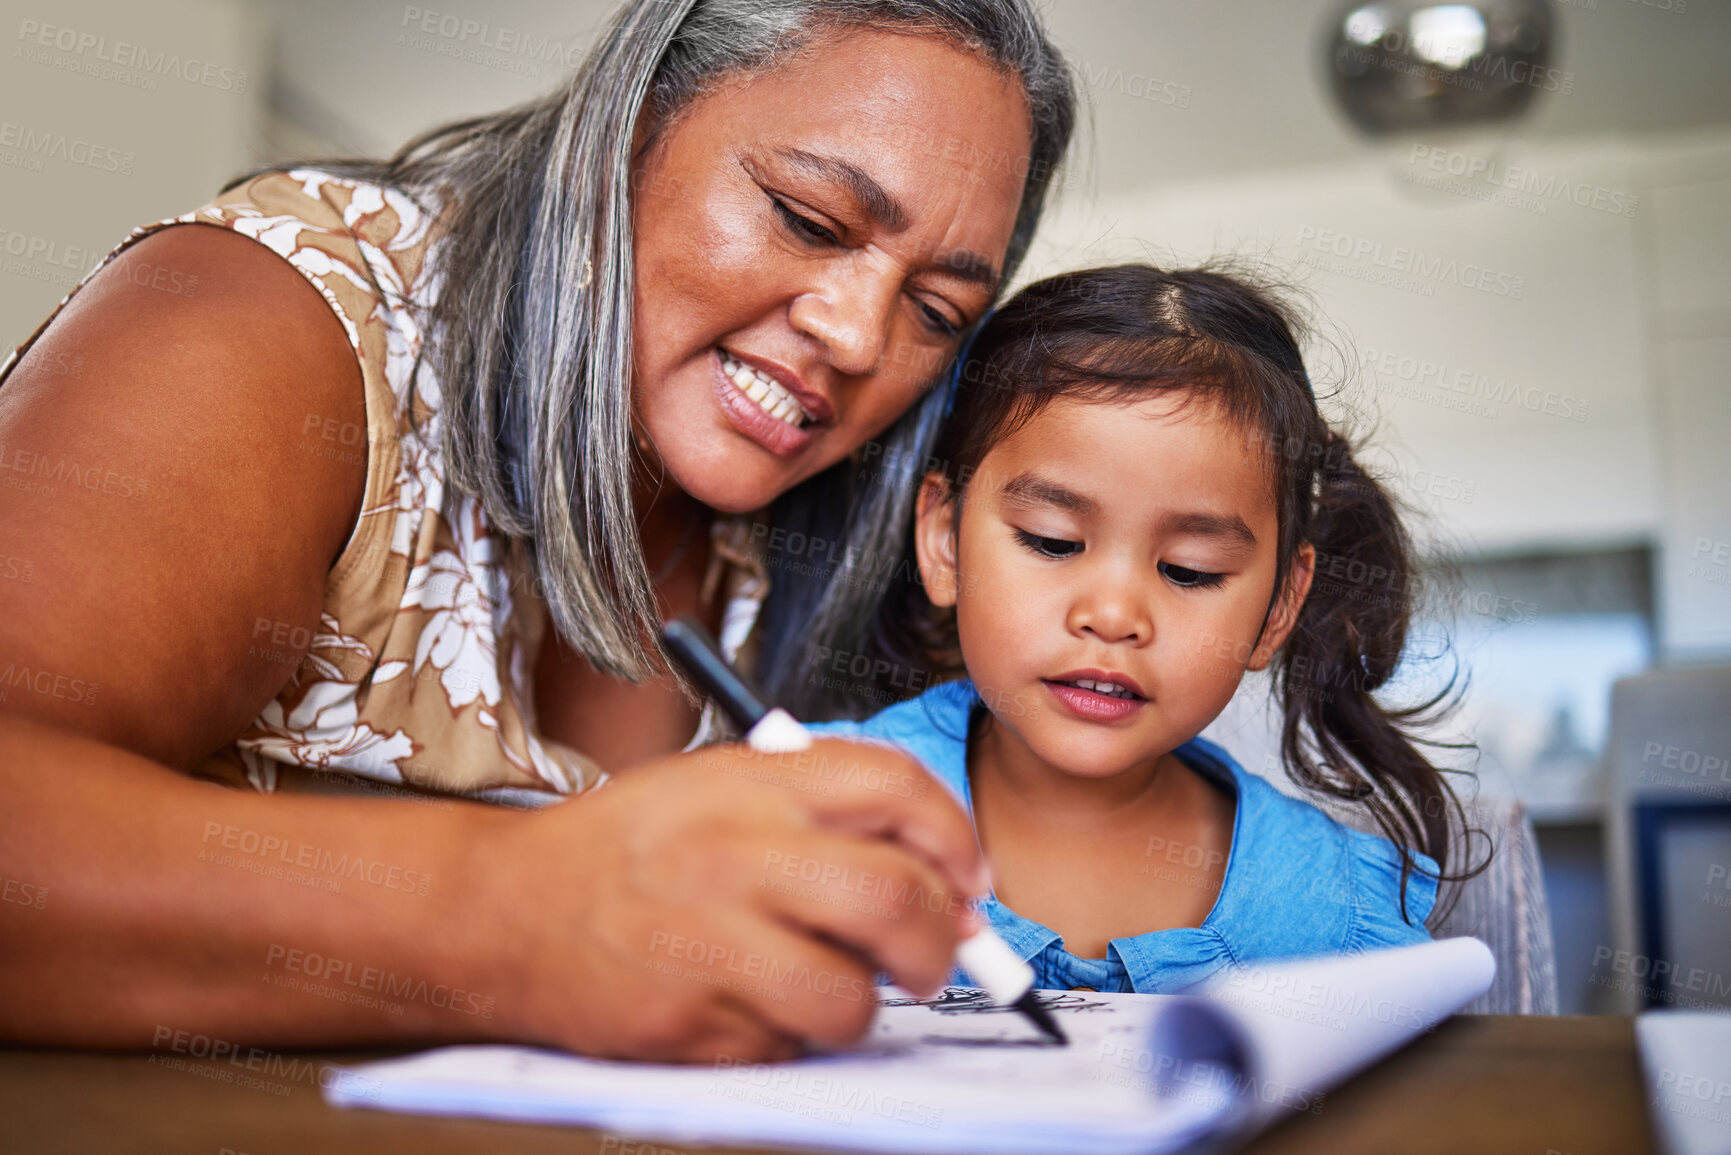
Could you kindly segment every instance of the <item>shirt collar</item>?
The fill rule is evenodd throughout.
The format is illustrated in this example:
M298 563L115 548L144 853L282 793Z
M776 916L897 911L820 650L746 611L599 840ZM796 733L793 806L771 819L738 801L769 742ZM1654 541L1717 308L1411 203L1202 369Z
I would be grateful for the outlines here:
M1195 945L1189 937L1202 934L1217 940L1212 927L1241 902L1235 880L1244 876L1243 863L1248 837L1265 808L1266 799L1235 759L1214 742L1198 736L1173 751L1191 769L1232 792L1235 798L1233 831L1221 888L1215 903L1199 928L1174 928L1111 940L1109 955L1171 955L1173 960L1195 958ZM967 771L967 733L971 711L982 701L971 680L963 680L937 685L924 696L930 721L950 738L929 754L928 768L953 792L973 818L973 805ZM1060 940L1057 932L1008 908L992 894L982 906L995 930L1027 960Z

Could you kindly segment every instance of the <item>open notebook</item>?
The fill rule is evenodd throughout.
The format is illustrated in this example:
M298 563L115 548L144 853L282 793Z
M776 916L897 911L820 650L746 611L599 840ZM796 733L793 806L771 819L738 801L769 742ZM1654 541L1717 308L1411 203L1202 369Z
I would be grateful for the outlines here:
M1327 1089L1426 1031L1488 989L1495 967L1488 949L1476 939L1460 938L1379 952L1268 964L1223 973L1194 996L1053 992L1044 997L1070 1038L1069 1046L1052 1045L1026 1021L972 988L953 988L924 1001L886 989L871 1032L850 1050L778 1064L657 1065L604 1061L515 1046L452 1047L353 1068L331 1083L325 1095L339 1105L599 1127L638 1139L908 1152L1153 1152L1179 1149L1199 1137L1255 1128L1286 1112L1320 1110Z

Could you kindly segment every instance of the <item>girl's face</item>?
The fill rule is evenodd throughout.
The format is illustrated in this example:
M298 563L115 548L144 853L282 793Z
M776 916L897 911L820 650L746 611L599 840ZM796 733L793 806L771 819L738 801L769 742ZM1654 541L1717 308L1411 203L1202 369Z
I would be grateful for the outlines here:
M642 151L633 174L635 289L634 419L651 458L683 491L723 513L753 510L852 453L903 414L955 354L958 336L990 307L1014 224L1029 163L1030 114L1018 80L939 38L860 31L824 39L762 76L724 85L692 102Z
M1073 777L1106 778L1160 757L1197 734L1225 708L1246 669L1263 670L1287 636L1309 586L1314 553L1304 546L1287 590L1263 629L1275 583L1277 527L1269 460L1213 404L1170 394L1129 404L1059 399L990 450L966 488L958 534L941 478L929 475L921 490L916 540L923 580L934 603L956 606L962 654L970 674L1000 726L1046 764Z

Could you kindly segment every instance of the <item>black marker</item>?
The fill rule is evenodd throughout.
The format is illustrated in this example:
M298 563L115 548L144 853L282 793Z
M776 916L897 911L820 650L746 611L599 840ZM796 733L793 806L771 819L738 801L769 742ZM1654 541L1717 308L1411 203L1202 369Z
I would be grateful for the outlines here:
M665 625L660 637L664 646L688 674L729 717L753 749L768 753L796 752L810 747L811 735L786 710L765 706L761 695L727 661L705 628L694 620L684 616ZM1034 987L1034 971L987 925L958 945L956 960L999 1003L1020 1011L1053 1040L1067 1045L1068 1040L1050 1012L1039 1003Z

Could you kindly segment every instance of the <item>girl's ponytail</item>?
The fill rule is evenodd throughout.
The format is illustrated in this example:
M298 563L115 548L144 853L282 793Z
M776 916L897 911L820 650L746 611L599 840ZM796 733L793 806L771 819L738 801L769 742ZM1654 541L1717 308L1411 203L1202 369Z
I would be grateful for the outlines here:
M1328 429L1317 457L1308 527L1302 537L1315 548L1314 578L1292 633L1274 663L1275 683L1283 709L1282 753L1291 778L1306 789L1365 806L1402 855L1402 907L1405 916L1405 879L1414 867L1413 851L1425 853L1437 862L1443 877L1460 877L1448 873L1451 832L1465 830L1464 812L1441 772L1421 754L1414 730L1431 721L1452 696L1452 683L1430 699L1409 707L1389 708L1373 695L1391 679L1405 651L1417 582L1413 547L1393 498L1354 460L1348 440Z

